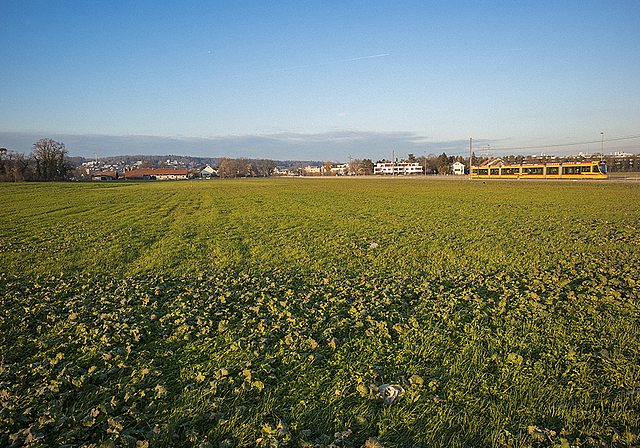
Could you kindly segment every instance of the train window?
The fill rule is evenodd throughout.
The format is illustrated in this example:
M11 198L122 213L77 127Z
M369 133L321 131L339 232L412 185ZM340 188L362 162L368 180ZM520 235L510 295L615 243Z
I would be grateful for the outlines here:
M479 175L488 175L488 169L486 168L483 168L479 169Z
M590 173L591 171L591 166L583 166L582 168L582 172L585 173Z
M491 168L490 170L490 174L493 175L497 175L495 176L499 175L499 168Z
M607 168L606 164L602 163L604 164L599 164L598 169L599 167L600 173L605 174L607 174Z
M502 175L515 175L519 174L519 168L502 168Z
M559 172L559 168L557 167L547 167L547 175L557 175Z
M580 174L580 167L572 166L566 166L568 167L563 167L563 174L570 174L568 175L575 174Z
M476 174L477 175L478 173L478 169L474 168L473 170L472 168L472 174Z

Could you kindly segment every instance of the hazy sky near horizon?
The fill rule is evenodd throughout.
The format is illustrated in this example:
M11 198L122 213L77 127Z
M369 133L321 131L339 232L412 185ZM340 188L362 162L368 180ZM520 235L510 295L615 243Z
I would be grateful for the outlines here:
M264 157L296 160L296 139L308 152L320 147L317 159L380 158L403 153L441 152L468 154L468 139L515 152L571 153L601 149L595 145L519 150L527 147L598 141L604 131L605 140L640 135L640 1L553 1L531 2L497 1L271 1L113 2L3 0L0 5L0 146L40 137L67 136L69 154L89 156L97 152L137 154L136 141L158 142L145 152L175 154L185 141L192 155ZM640 139L628 139L607 146L638 152ZM225 152L225 141L245 144ZM8 148L27 152L30 147ZM113 147L114 137L123 146Z

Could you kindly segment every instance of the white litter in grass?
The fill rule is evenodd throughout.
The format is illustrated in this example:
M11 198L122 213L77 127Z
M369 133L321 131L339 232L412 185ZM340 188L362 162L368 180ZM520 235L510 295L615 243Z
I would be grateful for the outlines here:
M388 384L384 384L378 387L378 391L379 395L383 398L383 404L388 405L395 403L405 394L405 390L401 386L397 385Z
M369 247L372 248L376 248L378 247L378 243L374 242L372 242Z

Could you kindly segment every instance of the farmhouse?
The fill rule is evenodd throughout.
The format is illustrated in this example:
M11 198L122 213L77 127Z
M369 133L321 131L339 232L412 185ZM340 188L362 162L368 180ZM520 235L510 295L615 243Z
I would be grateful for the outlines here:
M462 163L458 161L456 161L452 166L454 176L455 175L464 175L465 173L465 165Z
M207 179L212 177L217 173L208 163L205 168L203 168L200 172L200 177L203 178Z
M187 179L188 174L188 170L185 168L176 169L172 168L165 168L163 169L140 169L128 171L125 171L124 175L126 180L178 180Z
M378 162L374 168L374 175L398 175L423 174L423 168L418 162L414 163L402 162L398 163L386 162Z
M118 179L119 175L117 171L102 171L98 172L93 172L91 175L92 180L97 181L111 180L115 180Z

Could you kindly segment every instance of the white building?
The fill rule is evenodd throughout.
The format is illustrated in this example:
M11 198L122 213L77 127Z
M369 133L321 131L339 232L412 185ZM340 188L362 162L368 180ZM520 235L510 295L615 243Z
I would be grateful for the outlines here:
M400 175L421 174L424 172L422 166L418 163L411 163L403 162L399 163L385 162L377 163L374 169L374 175Z
M304 168L304 170L307 174L314 175L318 175L322 174L322 167L314 166L308 166Z
M205 168L203 168L200 172L200 177L203 178L209 178L213 177L216 173L216 171L211 167L207 164Z
M348 173L349 171L349 165L347 164L337 164L331 168L331 171L332 175L344 175Z
M455 175L464 175L465 173L465 166L463 163L456 161L452 166L454 176Z

